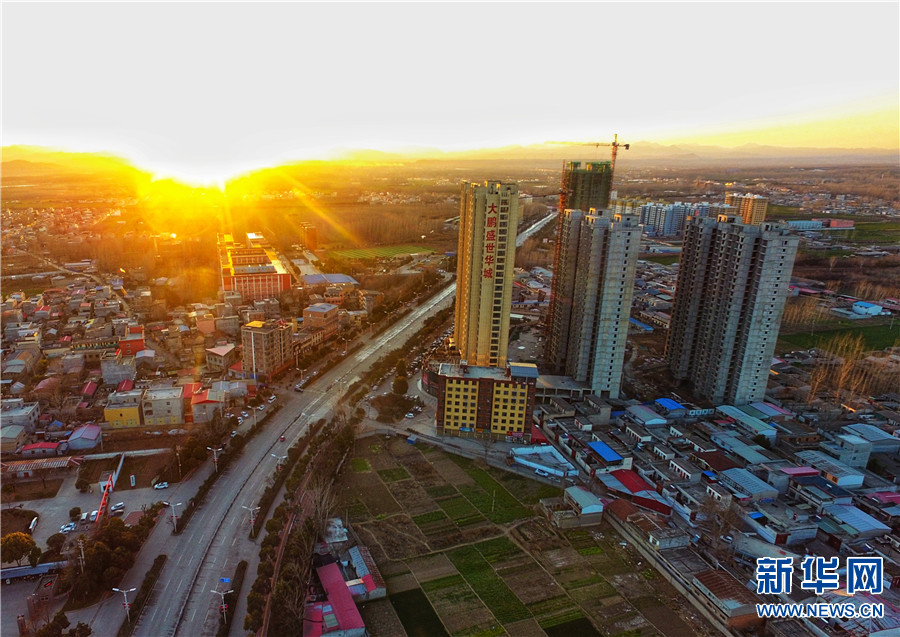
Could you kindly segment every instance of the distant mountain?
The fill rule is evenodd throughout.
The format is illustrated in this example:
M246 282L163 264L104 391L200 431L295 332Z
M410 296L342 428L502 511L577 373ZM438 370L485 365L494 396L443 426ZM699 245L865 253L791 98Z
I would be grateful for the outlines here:
M3 179L36 176L46 177L54 175L88 174L95 175L117 175L144 176L148 174L121 157L104 153L91 153L60 151L40 147L26 146L5 146L0 151L0 175Z

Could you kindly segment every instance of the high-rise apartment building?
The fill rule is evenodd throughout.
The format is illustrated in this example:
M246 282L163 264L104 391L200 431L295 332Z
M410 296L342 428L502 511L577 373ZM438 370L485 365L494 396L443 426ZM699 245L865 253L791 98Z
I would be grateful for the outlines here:
M570 161L564 163L560 194L553 268L554 276L554 285L552 286L547 323L549 334L558 329L565 331L568 327L556 327L553 322L561 315L566 322L569 311L567 304L571 304L566 286L561 287L556 284L561 268L566 267L561 263L563 242L562 237L567 210L603 210L609 205L612 182L612 162L589 162ZM556 308L561 302L564 307Z
M280 321L272 320L264 322L255 320L241 327L242 347L242 365L244 373L256 378L264 378L269 379L276 375L293 363L292 350L292 336L293 330L291 324Z
M744 224L753 225L758 225L764 221L767 209L768 198L759 195L749 194L727 193L725 197L725 204L733 206L741 217Z
M553 283L556 300L551 318L546 355L548 367L590 385L593 393L599 396L617 398L620 390L623 363L642 228L637 214L613 214L607 211L591 210L589 215L577 210L565 210L559 239L560 257Z
M292 278L274 249L263 236L257 233L247 233L246 244L236 243L230 233L220 236L218 245L220 266L220 284L224 292L239 292L244 303L248 303L267 298L276 298L283 292L290 290Z
M318 247L318 240L317 227L311 223L305 222L301 222L298 224L299 230L299 239L302 246L308 250L316 250Z
M461 189L457 281L454 338L462 360L473 366L506 366L517 223L519 218L517 185L509 183L490 183L478 184L463 182Z
M784 224L767 222L757 225L744 224L736 215L720 215L716 218L689 217L686 226L667 347L668 362L675 379L691 381L697 394L715 403L746 404L763 399L779 329L798 241Z
M613 212L638 214L645 232L654 236L674 236L682 234L686 218L691 216L710 217L715 217L720 214L740 214L734 206L717 203L711 203L706 201L696 202L675 202L651 201L635 199L621 199L614 197L610 200L609 209Z

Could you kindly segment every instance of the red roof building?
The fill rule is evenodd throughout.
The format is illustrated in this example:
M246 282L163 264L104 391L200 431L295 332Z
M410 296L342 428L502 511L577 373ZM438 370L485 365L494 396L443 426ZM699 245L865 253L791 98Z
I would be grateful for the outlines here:
M303 637L317 637L324 635L339 637L361 637L366 634L365 625L337 564L333 563L315 569L329 600L307 605L304 621Z

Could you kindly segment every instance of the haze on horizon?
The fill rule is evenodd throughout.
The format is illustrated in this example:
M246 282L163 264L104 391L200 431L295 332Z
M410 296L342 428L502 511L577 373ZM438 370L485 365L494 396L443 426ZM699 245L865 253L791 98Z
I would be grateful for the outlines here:
M550 140L609 141L617 131L628 142L737 146L750 143L783 147L900 148L900 39L896 30L900 9L896 3L663 4L264 4L28 4L3 5L3 145L18 144L117 154L152 172L199 183L219 182L228 176L289 161L333 157L343 149L452 151L539 143Z

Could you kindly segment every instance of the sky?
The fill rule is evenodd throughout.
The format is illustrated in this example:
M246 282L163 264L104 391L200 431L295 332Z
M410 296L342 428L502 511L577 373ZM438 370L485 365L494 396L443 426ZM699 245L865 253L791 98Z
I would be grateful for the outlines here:
M2 143L117 153L159 174L208 183L249 169L356 148L395 150L422 147L455 150L537 143L549 140L609 140L614 133L634 142L738 145L748 143L811 147L896 148L900 145L900 5L896 3L446 3L2 3Z

